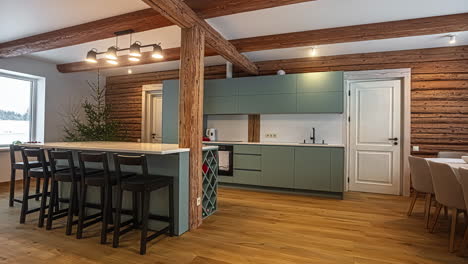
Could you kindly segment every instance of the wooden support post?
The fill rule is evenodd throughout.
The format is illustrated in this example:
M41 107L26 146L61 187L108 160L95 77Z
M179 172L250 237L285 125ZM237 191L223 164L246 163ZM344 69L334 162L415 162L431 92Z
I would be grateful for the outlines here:
M181 49L180 78L179 127L179 144L181 148L190 148L189 163L189 192L189 220L190 230L198 228L202 222L202 206L197 204L197 199L202 199L202 141L203 119L203 94L204 72L204 52L205 38L204 33L199 26L196 25L190 28L181 28Z
M248 142L260 142L260 116L259 114L256 114L252 115L248 115Z

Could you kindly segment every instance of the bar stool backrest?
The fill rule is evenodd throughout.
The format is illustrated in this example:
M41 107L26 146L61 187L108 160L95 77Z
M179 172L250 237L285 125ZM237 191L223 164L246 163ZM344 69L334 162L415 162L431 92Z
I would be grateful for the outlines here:
M111 181L108 161L107 156L107 154L103 152L97 153L88 153L78 152L79 163L80 167L81 179L82 183L84 183L84 179L88 176L86 172L86 163L100 164L102 168L104 173L104 177L106 185L109 186L111 185Z
M13 144L9 146L10 150L10 157L11 163L12 165L16 163L16 152L20 152L23 147L22 147L18 145L13 145Z
M468 156L468 153L464 152L439 152L438 154L438 158L446 158L461 159L462 156Z
M115 168L117 175L117 184L120 186L122 175L121 167L122 165L127 166L137 166L141 168L142 174L145 177L149 176L148 175L147 158L145 155L133 156L115 154L113 155Z
M443 205L453 208L466 209L463 191L461 185L452 169L448 164L430 161L428 161L431 171L436 200Z
M45 153L44 149L40 148L36 148L32 149L28 148L22 148L21 151L22 156L25 168L27 170L31 168L30 163L30 158L36 158L38 162L40 162L42 166L45 176L48 172L47 159L46 161Z
M70 170L72 181L75 181L76 177L76 172L74 163L72 151L66 150L68 151L63 151L49 150L48 153L49 153L50 165L52 172L54 175L57 171L57 162L60 161L65 161L66 165L66 168L69 168Z

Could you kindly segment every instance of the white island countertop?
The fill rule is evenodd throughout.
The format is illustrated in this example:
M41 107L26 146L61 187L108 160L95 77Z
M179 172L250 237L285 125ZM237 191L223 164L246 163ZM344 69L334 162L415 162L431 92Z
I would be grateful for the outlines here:
M129 142L98 141L97 141L91 141L87 142L56 142L34 143L29 143L21 144L22 146L31 147L41 147L47 149L55 148L59 149L78 150L98 151L109 152L131 153L152 154L163 155L180 153L185 152L189 152L190 148L179 148L178 144L145 143ZM217 146L203 146L203 150L217 149Z
M293 146L314 147L335 147L343 148L346 146L342 144L324 144L302 143L298 143L276 142L255 142L233 141L204 141L203 144L224 145L256 145L277 146Z

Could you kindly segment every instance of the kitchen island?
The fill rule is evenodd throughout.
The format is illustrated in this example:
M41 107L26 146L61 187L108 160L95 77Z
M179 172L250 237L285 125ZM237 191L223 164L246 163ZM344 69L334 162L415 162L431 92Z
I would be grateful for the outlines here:
M189 226L189 148L181 148L176 144L141 143L125 142L50 142L46 143L22 144L26 147L40 147L45 149L72 150L77 164L77 151L90 152L107 152L110 169L113 170L113 160L112 155L115 153L130 155L139 155L144 154L147 156L149 173L154 174L174 177L174 202L175 234L180 235L187 231ZM217 146L203 146L203 157L204 167L202 172L203 178L203 214L206 218L215 211L217 206L216 196L217 190L217 171L218 159ZM150 213L158 215L168 215L168 189L162 189L152 193ZM99 199L99 189L92 190L90 186L87 203L98 203ZM132 202L130 193L124 193L123 202L123 208L131 208ZM149 228L159 229L164 223L156 221L150 221ZM68 198L68 188L61 188L60 196L64 198Z

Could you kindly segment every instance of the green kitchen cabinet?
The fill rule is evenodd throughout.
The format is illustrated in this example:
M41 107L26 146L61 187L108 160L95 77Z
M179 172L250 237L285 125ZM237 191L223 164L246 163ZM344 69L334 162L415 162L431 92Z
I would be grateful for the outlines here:
M234 145L234 146L233 150L234 154L256 154L261 155L261 145Z
M311 190L316 191L339 192L343 192L344 168L344 151L342 148L314 147L295 147L295 162L294 185L295 189Z
M239 96L238 109L238 113L251 114L271 114L275 113L279 114L288 113L296 113L297 103L296 94L273 94L271 95L245 95Z
M297 113L342 113L344 106L344 101L343 92L316 92L312 93L297 93Z
M343 148L332 148L330 149L331 159L331 176L330 191L333 192L343 192L344 190L344 156L345 156Z
M294 175L294 147L280 146L262 146L262 164L261 168L262 172L260 179L260 185L270 187L293 188L294 186L294 177L291 175Z
M238 112L238 98L235 96L218 96L214 97L205 97L204 100L204 114L234 114Z
M330 148L304 147L295 147L295 162L294 185L295 189L301 189L321 191L330 191L331 181L330 177L331 169Z
M262 172L260 171L242 170L234 169L232 180L233 183L251 185L260 185L260 179Z
M297 93L325 92L338 92L343 91L344 87L343 76L343 72L339 71L335 72L320 72L310 73L296 74L297 78Z
M233 161L233 165L234 169L255 170L261 170L261 165L262 157L259 155L250 155L238 154L234 154Z
M179 100L179 80L168 80L163 82L163 94L162 117L162 142L168 144L178 144L178 126Z
M238 95L253 95L276 94L296 94L296 75L272 75L270 76L263 76L253 77L239 78L240 80L238 87Z
M214 79L212 80L206 80L204 83L204 96L207 97L222 97L235 96L239 93L237 93L238 86L235 79Z

